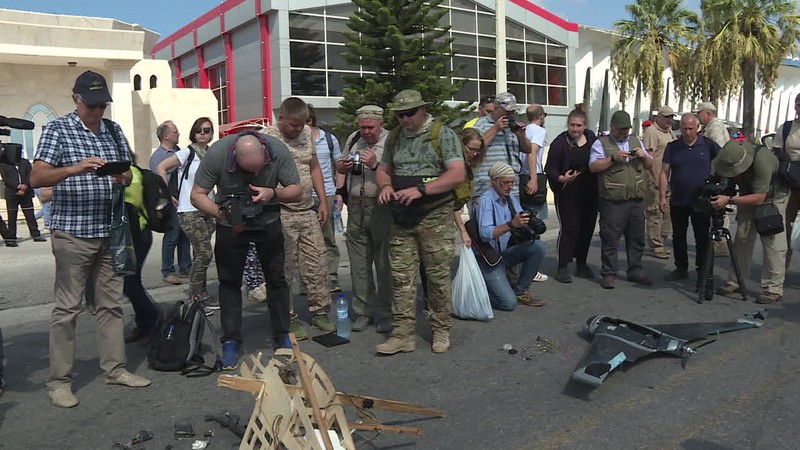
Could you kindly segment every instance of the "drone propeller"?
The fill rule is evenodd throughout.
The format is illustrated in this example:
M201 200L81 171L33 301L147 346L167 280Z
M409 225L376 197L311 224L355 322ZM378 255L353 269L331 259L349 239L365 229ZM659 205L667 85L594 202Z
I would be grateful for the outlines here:
M683 346L681 350L681 357L682 355L681 365L684 370L687 367L689 358L696 353L697 349L710 344L716 342L716 339L710 340L706 340L703 338L698 340L704 340L706 341L702 343L693 348L690 345L692 341Z

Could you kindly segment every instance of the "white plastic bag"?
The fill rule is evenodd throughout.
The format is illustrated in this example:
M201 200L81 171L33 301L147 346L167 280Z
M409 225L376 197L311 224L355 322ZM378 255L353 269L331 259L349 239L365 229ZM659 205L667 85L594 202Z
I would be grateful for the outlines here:
M795 251L800 251L800 215L798 215L794 222L792 227L791 242L791 248Z
M482 321L493 319L493 314L486 285L474 253L468 248L462 245L459 261L459 266L452 283L452 311L454 316L464 319L472 319Z

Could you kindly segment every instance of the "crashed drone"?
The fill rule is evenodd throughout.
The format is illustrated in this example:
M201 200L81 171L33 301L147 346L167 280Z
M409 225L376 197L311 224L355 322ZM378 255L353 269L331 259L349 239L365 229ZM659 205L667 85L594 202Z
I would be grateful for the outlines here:
M724 333L762 326L767 313L762 309L745 315L734 322L652 325L642 325L627 321L606 316L594 316L587 320L586 331L592 338L592 342L572 376L573 380L593 386L600 386L607 376L624 362L632 363L645 356L657 354L664 354L681 357L684 368L688 359L698 348L716 341L708 337Z

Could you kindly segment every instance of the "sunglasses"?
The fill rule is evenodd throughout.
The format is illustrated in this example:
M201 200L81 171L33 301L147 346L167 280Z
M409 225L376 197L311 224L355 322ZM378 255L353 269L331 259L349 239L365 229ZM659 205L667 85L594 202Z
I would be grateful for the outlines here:
M210 127L202 127L204 128L199 128L194 130L195 133L198 134L209 134L212 132L212 128Z
M108 103L104 103L100 104L86 105L87 108L91 110L100 109L106 109L108 105Z
M396 114L398 118L408 118L413 116L417 113L419 108L415 108L410 110L404 111L397 111Z

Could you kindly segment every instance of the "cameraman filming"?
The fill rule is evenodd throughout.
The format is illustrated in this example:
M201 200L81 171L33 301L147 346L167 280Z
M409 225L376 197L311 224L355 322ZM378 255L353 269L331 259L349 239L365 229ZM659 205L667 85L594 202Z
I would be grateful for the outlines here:
M704 183L711 173L711 161L716 158L721 148L712 140L698 135L699 125L698 118L693 114L689 113L682 116L680 122L681 135L679 139L668 143L664 151L658 185L659 189L659 205L661 212L670 217L673 234L673 246L676 269L664 277L665 281L676 281L688 278L688 265L687 232L690 218L692 223L696 249L695 266L698 274L709 244L709 231L711 224L707 199L698 199L705 202L705 208L699 209L693 208L697 192L703 189ZM668 182L672 197L667 198Z
M198 167L190 196L192 204L203 212L217 219L215 257L220 285L219 296L221 315L223 354L222 358L223 370L234 370L238 365L239 350L242 340L242 296L241 289L245 260L250 241L255 243L268 289L271 328L276 348L291 348L288 340L289 324L289 289L284 274L284 245L279 202L297 201L303 194L297 169L286 145L274 138L255 132L247 131L239 134L225 137L212 145ZM217 186L216 203L207 194Z
M507 163L495 163L488 172L492 188L481 195L475 210L480 239L490 244L498 253L502 254L502 263L491 267L479 256L478 261L486 284L492 306L498 310L513 311L518 303L536 307L544 306L547 302L536 298L530 291L530 286L544 258L546 246L531 227L542 220L528 212L523 211L517 198L511 194L516 178L515 170ZM516 286L511 286L507 276L507 270L520 263L524 264Z
M770 150L746 141L729 141L722 149L714 164L715 172L722 177L728 177L738 188L739 194L733 196L721 195L712 197L711 206L717 211L729 205L737 205L737 225L733 247L733 255L743 278L747 278L751 269L756 233L756 211L763 205L774 204L781 217L785 215L788 198L788 188L778 181L774 175L778 167L778 160ZM785 257L787 249L785 230L777 234L761 235L764 259L762 264L761 281L762 292L755 301L763 305L782 301L783 287L785 276ZM735 274L731 273L727 282L717 290L717 294L724 295L740 292L740 287L735 280Z
M474 175L474 181L473 198L479 196L492 188L488 172L493 165L500 162L506 163L513 168L515 174L519 174L522 168L521 164L520 153L531 154L531 144L525 133L525 127L516 122L517 104L515 96L507 91L498 95L494 100L495 108L492 113L482 117L475 123L474 128L481 133L486 150L486 156L483 162Z

